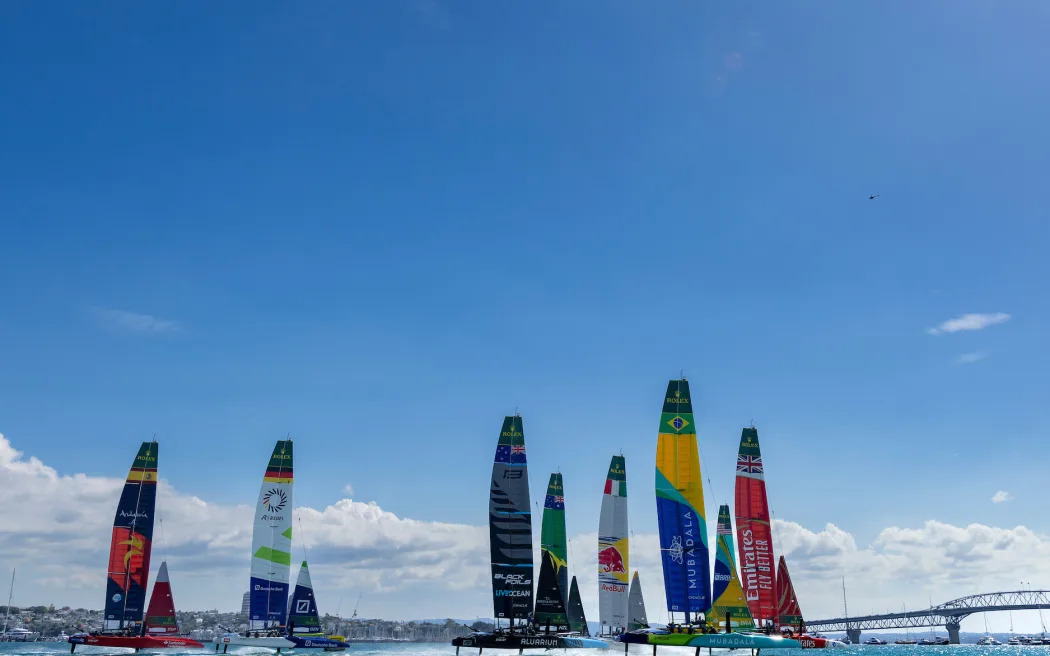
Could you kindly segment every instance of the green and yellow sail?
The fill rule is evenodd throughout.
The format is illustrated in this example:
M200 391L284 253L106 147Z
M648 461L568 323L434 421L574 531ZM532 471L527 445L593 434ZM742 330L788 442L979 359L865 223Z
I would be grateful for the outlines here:
M719 510L716 533L716 542L717 546L713 587L714 602L709 615L710 622L721 628L725 627L727 613L731 627L736 630L745 630L754 629L755 625L746 600L737 571L733 535L728 504L722 504Z

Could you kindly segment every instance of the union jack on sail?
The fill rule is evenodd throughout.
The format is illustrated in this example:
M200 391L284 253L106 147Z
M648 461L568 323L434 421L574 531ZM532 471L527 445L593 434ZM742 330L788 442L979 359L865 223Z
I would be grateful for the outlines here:
M737 472L761 474L763 473L762 459L761 456L742 455L738 455Z

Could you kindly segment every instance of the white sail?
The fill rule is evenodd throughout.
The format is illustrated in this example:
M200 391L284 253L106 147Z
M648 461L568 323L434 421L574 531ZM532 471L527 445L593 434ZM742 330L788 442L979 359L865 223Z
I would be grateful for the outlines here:
M635 630L648 627L648 623L640 581L638 572L636 571L631 582L629 594L629 617L628 630Z
M274 627L283 627L286 623L291 559L293 491L292 446L291 439L277 442L263 478L255 514L252 549L249 626L252 631Z
M603 494L598 535L598 550L599 619L603 633L619 633L627 626L629 581L627 491L624 456L614 456L611 461Z

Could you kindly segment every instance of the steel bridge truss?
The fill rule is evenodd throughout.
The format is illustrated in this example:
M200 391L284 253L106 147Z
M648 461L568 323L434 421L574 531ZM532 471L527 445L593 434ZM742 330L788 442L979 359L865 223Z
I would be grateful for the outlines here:
M805 621L806 628L817 631L841 631L886 630L933 626L945 626L957 629L961 620L971 614L985 612L1021 610L1050 609L1050 590L1019 590L975 595L959 598L924 610L895 613Z

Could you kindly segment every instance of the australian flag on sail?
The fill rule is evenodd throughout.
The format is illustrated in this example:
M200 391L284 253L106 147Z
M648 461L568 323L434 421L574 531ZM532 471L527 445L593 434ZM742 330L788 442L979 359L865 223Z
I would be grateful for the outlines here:
M526 449L524 445L504 445L500 444L497 448L494 461L497 463L518 464L526 464Z
M547 494L545 498L544 508L547 508L557 510L564 510L564 496L560 495L553 495Z
M762 460L761 456L741 455L738 455L737 471L743 473L762 474L763 472Z

